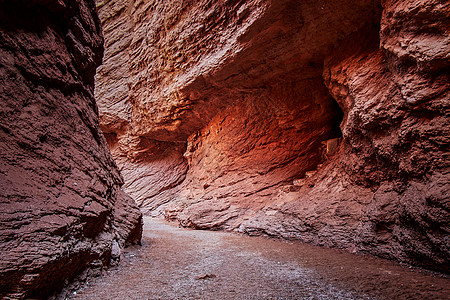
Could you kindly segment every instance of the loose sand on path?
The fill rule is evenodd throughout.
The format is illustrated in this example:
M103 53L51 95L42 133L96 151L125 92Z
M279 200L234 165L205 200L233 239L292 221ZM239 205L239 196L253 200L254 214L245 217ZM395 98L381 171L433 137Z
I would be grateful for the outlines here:
M72 299L450 299L450 279L417 269L413 269L388 261L372 257L355 255L339 250L316 247L296 242L289 242L258 237L252 237L223 232L193 230L180 228L163 220L146 217L144 230L142 247L135 247L127 250L119 266L110 270L103 276L93 280L73 295Z

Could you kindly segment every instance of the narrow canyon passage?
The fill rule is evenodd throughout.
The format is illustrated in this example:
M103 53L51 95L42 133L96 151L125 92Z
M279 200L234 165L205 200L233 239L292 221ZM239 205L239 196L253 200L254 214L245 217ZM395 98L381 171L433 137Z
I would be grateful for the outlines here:
M96 71L94 92L99 114L99 123L124 182L122 188L136 203L144 215L164 217L190 228L220 230L299 240L307 243L378 256L448 274L450 269L450 184L450 168L448 156L450 104L449 66L450 41L448 37L450 6L439 0L419 1L415 0L389 1L370 0L352 1L237 0L227 1L141 1L97 0L96 4L105 40L105 50L102 64Z
M370 257L359 256L335 249L320 248L296 242L286 242L258 237L252 237L223 232L182 229L159 219L146 217L144 221L143 246L126 250L123 261L118 268L109 270L107 275L93 280L88 285L72 295L74 299L450 299L450 280L415 269L400 266L392 262Z
M222 0L30 0L0 1L0 226L0 299L65 299L69 297L92 299L449 299L450 267L450 0ZM143 238L143 217L157 217L176 222L177 226L148 218Z

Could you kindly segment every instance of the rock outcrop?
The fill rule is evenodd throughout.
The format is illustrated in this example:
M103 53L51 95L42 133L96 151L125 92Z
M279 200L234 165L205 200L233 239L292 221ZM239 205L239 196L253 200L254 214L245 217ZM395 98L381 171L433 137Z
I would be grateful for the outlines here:
M139 243L141 234L141 214L132 199L121 190L123 181L109 152L106 141L99 128L97 108L93 94L95 69L102 61L103 47L103 38L94 2L89 0L58 0L37 1L0 1L0 150L0 297L6 299L42 299L57 293L75 277L82 279L99 273L102 268L118 261L123 247L129 244Z
M234 230L251 234L262 234L377 255L448 272L450 255L449 170L448 148L449 142L449 4L441 0L421 1L268 1L103 1L97 3L106 38L105 64L97 72L96 94L99 101L100 123L126 182L125 187L147 214L163 214L193 228Z

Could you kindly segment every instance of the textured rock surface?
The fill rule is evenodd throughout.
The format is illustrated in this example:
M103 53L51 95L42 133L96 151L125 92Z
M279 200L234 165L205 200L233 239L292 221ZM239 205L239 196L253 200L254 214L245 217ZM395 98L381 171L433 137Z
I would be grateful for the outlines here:
M18 299L27 298L45 298L58 291L77 275L81 279L97 274L104 267L119 260L121 250L126 244L139 243L142 228L141 215L132 199L121 190L122 180L98 125L97 109L93 95L93 78L96 67L101 62L103 40L94 1L85 0L61 1L0 1L0 97L2 105L0 113L0 297Z
M97 1L106 39L105 63L97 74L101 125L125 178L127 189L146 212L178 219L184 226L230 230L298 239L316 244L375 254L448 272L450 252L449 221L449 83L449 5L444 1L301 1L189 1ZM325 141L340 136L335 153L323 151ZM112 83L120 93L115 94Z
M373 1L364 1L357 5L344 2L321 5L310 1L300 5L295 1L229 1L212 3L207 1L187 2L135 1L96 1L106 37L105 63L98 69L96 94L99 101L100 121L126 182L126 191L135 198L144 210L157 208L175 198L210 199L216 197L233 199L237 203L245 195L250 206L276 193L278 188L316 166L322 155L318 150L323 140L339 135L340 110L323 83L321 67L325 56L339 39L363 27L371 26L372 19L377 19L377 4ZM312 35L317 31L329 31L328 35ZM346 7L342 15L333 13L341 7ZM370 16L363 23L361 15ZM179 185L184 179L185 187Z

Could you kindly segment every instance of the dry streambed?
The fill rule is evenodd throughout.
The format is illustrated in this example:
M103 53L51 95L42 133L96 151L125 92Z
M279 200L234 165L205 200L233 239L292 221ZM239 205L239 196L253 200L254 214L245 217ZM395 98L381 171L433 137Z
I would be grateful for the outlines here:
M437 276L427 272L398 265L392 262L370 257L354 255L340 250L315 247L295 242L288 242L257 237L251 237L222 232L189 230L179 228L160 219L145 218L145 226L143 238L143 246L127 250L119 267L111 270L104 276L96 279L74 294L72 299L450 299L450 279Z

